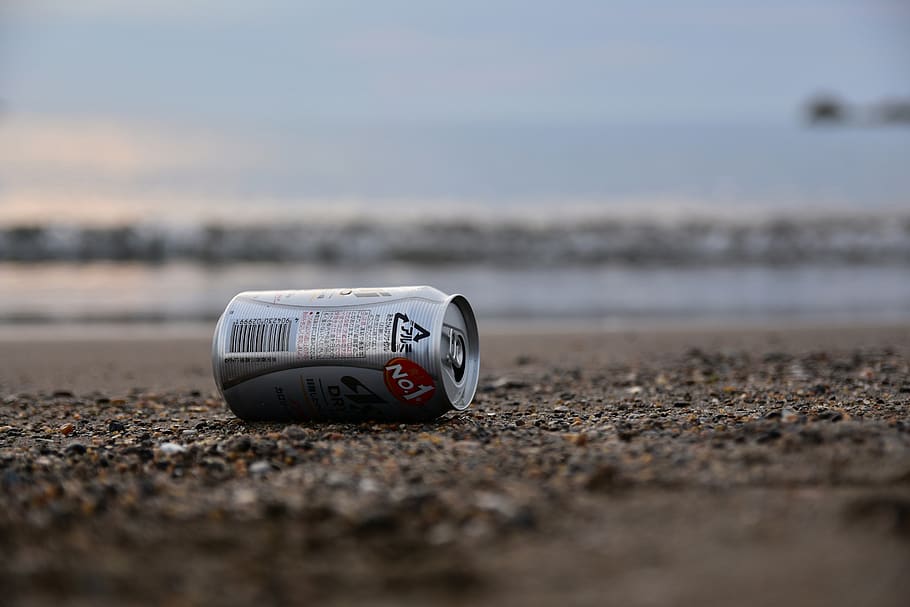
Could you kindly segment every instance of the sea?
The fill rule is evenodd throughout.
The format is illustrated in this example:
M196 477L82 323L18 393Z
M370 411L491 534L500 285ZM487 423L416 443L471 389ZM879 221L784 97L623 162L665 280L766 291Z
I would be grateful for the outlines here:
M910 323L910 128L793 125L636 126L453 125L280 129L257 139L258 149L269 148L267 160L250 170L166 175L123 185L106 215L69 207L64 214L35 203L33 212L6 212L0 183L0 332L44 326L49 335L79 327L90 332L123 325L151 327L210 327L233 294L244 290L428 284L468 296L483 327L530 326L578 330L658 326Z

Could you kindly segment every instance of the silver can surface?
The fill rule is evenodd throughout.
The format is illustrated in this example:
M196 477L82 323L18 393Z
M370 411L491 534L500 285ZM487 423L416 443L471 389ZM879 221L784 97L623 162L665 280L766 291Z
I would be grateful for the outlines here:
M365 420L426 421L451 409L464 410L475 396L479 373L479 349L477 325L471 307L462 295L447 295L431 286L243 292L233 297L216 325L212 353L215 382L225 401L239 418L251 421L361 421Z

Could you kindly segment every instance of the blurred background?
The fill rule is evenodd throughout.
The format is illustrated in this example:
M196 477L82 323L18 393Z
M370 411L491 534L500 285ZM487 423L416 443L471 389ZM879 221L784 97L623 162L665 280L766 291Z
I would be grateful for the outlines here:
M0 327L73 327L123 323L207 327L235 292L250 289L427 284L468 295L485 327L513 322L604 327L662 324L889 323L910 321L910 3L899 0L774 0L763 2L438 1L316 2L158 0L154 2L15 0L0 4Z

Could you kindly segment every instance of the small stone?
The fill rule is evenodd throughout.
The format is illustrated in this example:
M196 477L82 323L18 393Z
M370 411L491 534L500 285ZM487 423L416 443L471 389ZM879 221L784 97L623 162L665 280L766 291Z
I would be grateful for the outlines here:
M307 435L306 431L298 425L293 424L285 427L280 433L282 437L293 440L298 440L305 439Z
M75 426L71 423L66 423L58 428L58 431L65 436L68 436L74 432Z
M234 438L227 442L226 449L230 452L245 452L251 450L252 442L248 435L243 435Z
M813 394L818 395L824 394L828 392L830 388L827 384L818 383L811 387L811 391Z
M775 429L774 429L760 435L756 439L758 443L765 443L777 440L781 438L781 432Z
M377 493L380 489L380 485L374 479L370 478L364 478L359 481L358 488L362 493Z
M10 425L2 425L4 426L0 426L0 433L6 432L12 429L14 427Z
M68 455L81 455L87 452L87 447L83 444L79 442L71 442L65 449L65 453Z
M475 498L475 504L479 509L497 513L507 518L512 516L516 510L516 506L507 496L491 492L479 492Z
M122 432L126 430L126 426L120 421L113 420L108 423L108 430L111 432Z
M240 487L233 492L232 499L235 506L242 507L248 507L254 505L257 500L257 495L255 491L248 487Z
M584 433L578 433L576 434L569 434L565 435L566 440L573 444L577 446L582 446L586 445L588 441L588 436Z
M627 488L631 484L629 480L625 478L617 467L611 464L604 464L597 469L586 481L585 486L588 490L607 492Z
M629 442L639 434L635 431L625 430L621 430L616 433L619 439L624 442Z
M263 475L273 470L272 464L266 460L258 460L250 465L248 469L250 474L257 475Z
M66 390L57 390L52 393L52 397L69 398L74 396L73 392Z
M354 532L359 535L364 536L393 532L400 527L400 519L396 517L394 512L380 509L376 510L374 509L364 513L360 519L354 522Z
M439 546L454 542L459 535L453 525L447 522L442 522L437 524L428 531L427 538L430 545Z
M163 454L167 455L171 455L185 452L187 448L182 445L176 443L170 442L166 442L159 445L159 449Z
M528 383L523 381L507 377L500 377L483 386L482 390L487 392L502 389L517 389L527 387Z
M824 443L824 438L821 432L817 430L805 428L799 431L799 436L802 438L804 442L817 445Z

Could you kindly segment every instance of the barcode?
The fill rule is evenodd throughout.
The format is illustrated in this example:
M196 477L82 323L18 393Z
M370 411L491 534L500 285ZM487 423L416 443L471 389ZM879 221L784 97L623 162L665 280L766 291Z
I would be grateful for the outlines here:
M290 350L290 342L292 322L290 318L262 318L258 319L247 319L236 321L231 328L230 352L274 352Z

